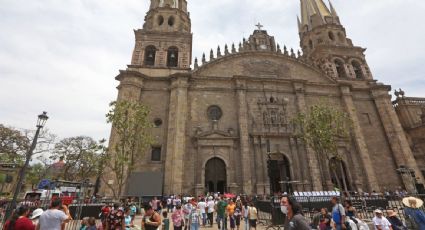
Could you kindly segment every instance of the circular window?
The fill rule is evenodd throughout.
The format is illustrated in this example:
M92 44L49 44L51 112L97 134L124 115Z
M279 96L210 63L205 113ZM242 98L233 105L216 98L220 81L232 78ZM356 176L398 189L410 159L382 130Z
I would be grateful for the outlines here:
M210 106L207 111L208 118L213 121L219 121L222 116L222 111L220 107L215 105L211 106Z
M155 127L160 127L163 123L164 122L160 119L158 118L154 120L154 123Z
M158 18L158 25L160 25L161 26L164 22L164 17L160 15Z
M174 17L172 16L170 17L169 17L168 21L168 25L171 26L173 26L175 21Z

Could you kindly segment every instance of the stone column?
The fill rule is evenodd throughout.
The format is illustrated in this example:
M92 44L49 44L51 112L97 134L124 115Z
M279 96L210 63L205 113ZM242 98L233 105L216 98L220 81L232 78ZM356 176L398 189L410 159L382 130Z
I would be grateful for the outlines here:
M166 149L164 192L167 194L178 194L182 193L184 164L184 157L186 149L186 130L187 106L188 102L187 93L189 75L183 74L174 74L171 80L170 99L168 125L167 150Z
M239 124L240 148L242 172L242 182L243 186L241 191L246 194L252 194L253 190L252 185L252 180L250 162L251 164L250 149L249 142L248 119L248 114L246 92L246 80L242 77L235 77L236 88L237 98L237 105Z
M417 165L416 161L412 152L409 145L403 129L391 102L391 97L387 92L391 89L386 86L378 86L372 89L372 94L375 101L376 106L384 127L394 158L398 167L405 166L409 168L414 170L416 175L419 179L419 183L424 183L423 177ZM411 178L410 175L406 175L402 174L402 180L408 192L413 192L416 190Z
M316 153L305 143L305 148L308 165L310 176L311 174L310 180L314 191L321 191L323 190L321 173L319 169L319 161L318 161ZM304 113L306 112L306 108L305 95L304 82L294 82L293 86L295 91L296 96L296 100L297 112L300 113Z
M369 191L380 191L378 183L375 172L371 163L370 157L369 156L370 154L367 147L364 135L363 134L357 114L355 106L352 98L351 91L349 86L341 86L340 88L342 95L342 99L345 106L345 109L351 120L353 125L353 131L355 140L355 144L359 153L361 161L363 165L364 170Z

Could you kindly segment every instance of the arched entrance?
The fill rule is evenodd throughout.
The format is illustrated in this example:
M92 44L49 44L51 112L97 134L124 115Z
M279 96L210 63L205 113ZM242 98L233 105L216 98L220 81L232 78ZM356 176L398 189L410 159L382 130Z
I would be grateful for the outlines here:
M331 158L329 164L329 166L331 174L331 178L333 185L343 191L351 191L351 185L349 180L348 173L346 165L342 160L335 158Z
M289 193L293 191L291 182L290 163L288 159L285 155L281 154L272 154L270 161L269 172L270 185L273 192L277 193L280 192L284 193L285 192Z
M209 159L205 166L205 186L207 191L210 192L219 192L222 194L226 192L227 192L227 181L226 166L225 162L221 159L216 157Z

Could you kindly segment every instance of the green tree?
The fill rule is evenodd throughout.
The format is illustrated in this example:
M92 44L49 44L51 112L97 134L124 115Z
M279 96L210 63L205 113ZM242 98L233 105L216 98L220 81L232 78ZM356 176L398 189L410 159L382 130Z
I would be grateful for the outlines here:
M113 128L113 133L107 158L106 165L107 169L113 177L114 184L107 183L104 178L105 184L111 189L115 199L122 195L124 187L128 184L128 180L134 169L136 160L142 157L147 147L152 143L152 139L149 130L152 126L152 123L149 119L149 108L139 102L122 101L117 102L112 102L110 105L110 111L106 114L107 122L112 124Z
M48 168L45 164L39 163L37 163L33 165L32 164L28 171L26 175L26 183L27 185L31 185L31 188L34 189L39 183L42 179L51 179L49 178L48 177Z
M30 140L23 135L22 132L16 129L4 126L5 125L0 124L0 162L9 163L14 163L21 164L25 159L25 155L28 148L30 144Z
M341 140L345 140L349 139L350 135L351 120L347 113L342 112L333 107L326 105L329 104L323 101L311 107L307 113L298 113L294 120L296 125L296 132L310 148L314 150L319 160L324 159L329 161L333 158L337 160L341 164L342 164L342 159L338 152L338 142ZM337 167L341 166L343 165L339 165L330 164L331 173L338 178L337 173ZM347 190L346 182L342 186L337 178L338 187L341 189ZM319 161L319 166L322 173L323 166ZM322 182L325 181L322 174Z
M99 151L102 151L103 146L90 137L82 136L75 137L65 138L55 144L54 150L50 158L51 160L56 161L63 159L65 162L63 169L55 173L54 177L57 177L65 180L72 181L80 181L89 178L93 178L97 175L98 163L101 160L102 156Z

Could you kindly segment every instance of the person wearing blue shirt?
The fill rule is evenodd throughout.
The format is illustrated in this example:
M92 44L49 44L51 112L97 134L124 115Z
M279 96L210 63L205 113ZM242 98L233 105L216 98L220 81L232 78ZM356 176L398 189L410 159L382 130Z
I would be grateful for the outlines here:
M335 229L338 230L346 229L345 221L346 215L344 207L340 204L338 199L337 197L333 197L331 201L332 205L333 203L332 214L332 219L335 225Z
M412 221L414 221L415 229L421 230L425 230L425 215L423 211L419 209L423 206L423 201L420 199L413 197L407 197L402 200L404 205L407 207L404 209L405 215L406 216Z

